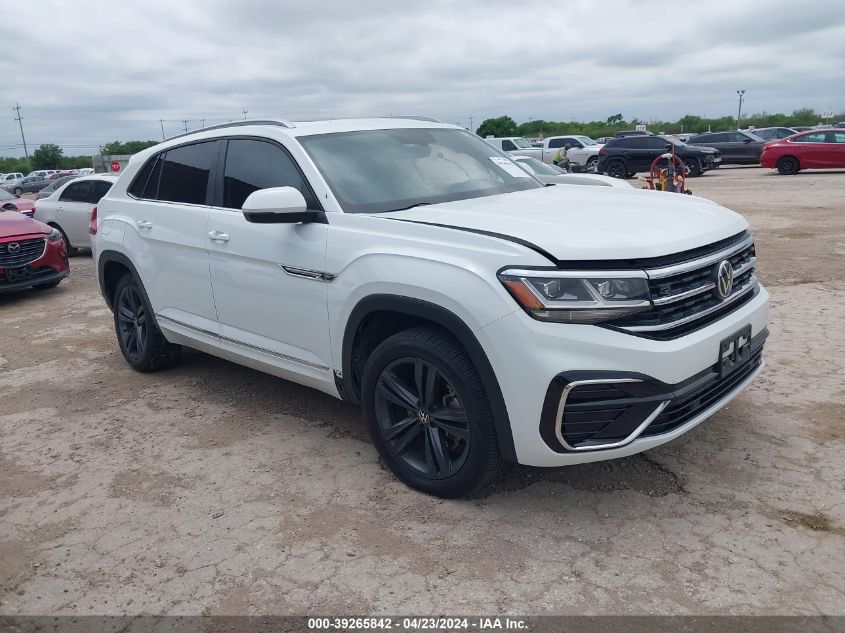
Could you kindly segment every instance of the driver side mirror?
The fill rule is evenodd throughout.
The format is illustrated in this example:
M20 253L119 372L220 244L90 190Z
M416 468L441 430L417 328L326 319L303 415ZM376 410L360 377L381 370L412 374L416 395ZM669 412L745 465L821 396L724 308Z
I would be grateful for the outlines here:
M298 189L291 187L274 187L255 191L248 196L242 205L242 211L247 221L253 223L306 223L315 220L320 212L307 209L307 204L302 194Z

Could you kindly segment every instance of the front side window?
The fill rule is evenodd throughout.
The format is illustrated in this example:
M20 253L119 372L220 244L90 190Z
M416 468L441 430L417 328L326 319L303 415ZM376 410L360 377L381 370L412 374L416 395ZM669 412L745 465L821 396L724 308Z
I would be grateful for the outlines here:
M193 144L175 148L166 151L163 156L156 200L192 204L206 204L209 176L211 168L217 157L218 141L212 141Z
M90 198L91 184L90 180L81 182L69 184L60 196L60 201L75 202L88 203Z
M371 213L395 211L415 206L481 197L543 187L540 183L504 156L496 155L485 141L463 130L436 128L400 128L311 135L298 138L334 193L344 211L350 213Z
M502 141L502 147L503 151L513 151L517 149L517 146L510 140L506 139Z
M248 139L233 139L228 142L224 172L223 206L227 208L241 209L246 198L255 191L268 188L289 186L297 189L303 194L310 209L319 208L315 197L294 162L284 150L271 143Z

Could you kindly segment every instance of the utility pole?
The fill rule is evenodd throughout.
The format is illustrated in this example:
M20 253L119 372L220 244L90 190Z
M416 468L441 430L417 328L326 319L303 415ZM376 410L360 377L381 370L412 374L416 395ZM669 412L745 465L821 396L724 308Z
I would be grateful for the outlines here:
M188 130L188 124L189 120L185 119L184 121L183 119L184 128L184 130L187 134Z
M474 128L473 123L474 118L471 114L469 117L470 127L470 132L474 132Z
M15 120L17 120L19 124L20 129L26 158L28 159L29 157L23 129L22 124L22 118L20 113L21 107L18 102L12 109L15 110L17 115Z
M205 123L206 119L204 118L201 119L202 124L202 128L205 128Z
M244 117L244 120L248 119L247 118L248 111L245 107L242 109L242 113Z
M738 112L737 119L737 129L740 129L740 125L742 106L743 101L746 90L742 89L737 91L739 98Z
M165 134L163 124L163 119L160 119L161 130L162 134L162 139L164 142L165 138Z

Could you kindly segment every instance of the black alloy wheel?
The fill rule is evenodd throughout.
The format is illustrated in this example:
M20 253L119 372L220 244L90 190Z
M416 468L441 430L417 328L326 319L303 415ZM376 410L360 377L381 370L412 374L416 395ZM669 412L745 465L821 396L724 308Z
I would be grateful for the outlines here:
M127 285L122 290L118 298L117 307L118 335L128 360L137 362L143 357L148 337L148 326L146 310L143 299L135 286Z
M401 358L389 364L379 375L375 397L375 414L388 449L397 460L424 477L432 479L442 479L450 477L464 465L469 451L471 439L468 416L455 389L435 366L418 358Z
M799 164L796 158L789 156L781 157L777 162L777 169L780 174L785 175L795 175L799 170Z
M702 171L701 164L698 159L694 157L690 157L683 160L683 164L687 167L689 177L696 177L701 175Z
M607 175L614 178L626 178L628 173L625 164L621 161L616 160L609 163L607 169Z

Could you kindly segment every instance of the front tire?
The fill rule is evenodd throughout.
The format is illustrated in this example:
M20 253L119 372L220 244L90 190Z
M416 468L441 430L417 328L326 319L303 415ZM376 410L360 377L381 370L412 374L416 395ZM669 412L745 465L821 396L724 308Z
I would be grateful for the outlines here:
M780 158L777 162L777 170L782 175L794 175L799 171L800 167L798 160L795 158L790 156L786 156Z
M454 498L468 495L489 483L503 464L498 448L491 407L477 371L464 350L452 339L440 331L425 327L417 327L396 334L383 341L371 354L364 369L362 384L362 406L369 433L383 461L396 477L411 487L439 497Z
M114 322L119 345L125 359L138 372L152 372L169 367L176 363L181 351L181 346L172 344L167 341L157 326L153 312L146 300L140 284L131 274L127 273L119 281L114 292Z
M694 158L688 158L683 161L683 163L687 168L689 177L697 177L701 175L702 171L701 165L698 159Z
M586 171L595 171L598 160L598 157L594 156L589 159L588 160L585 167Z

